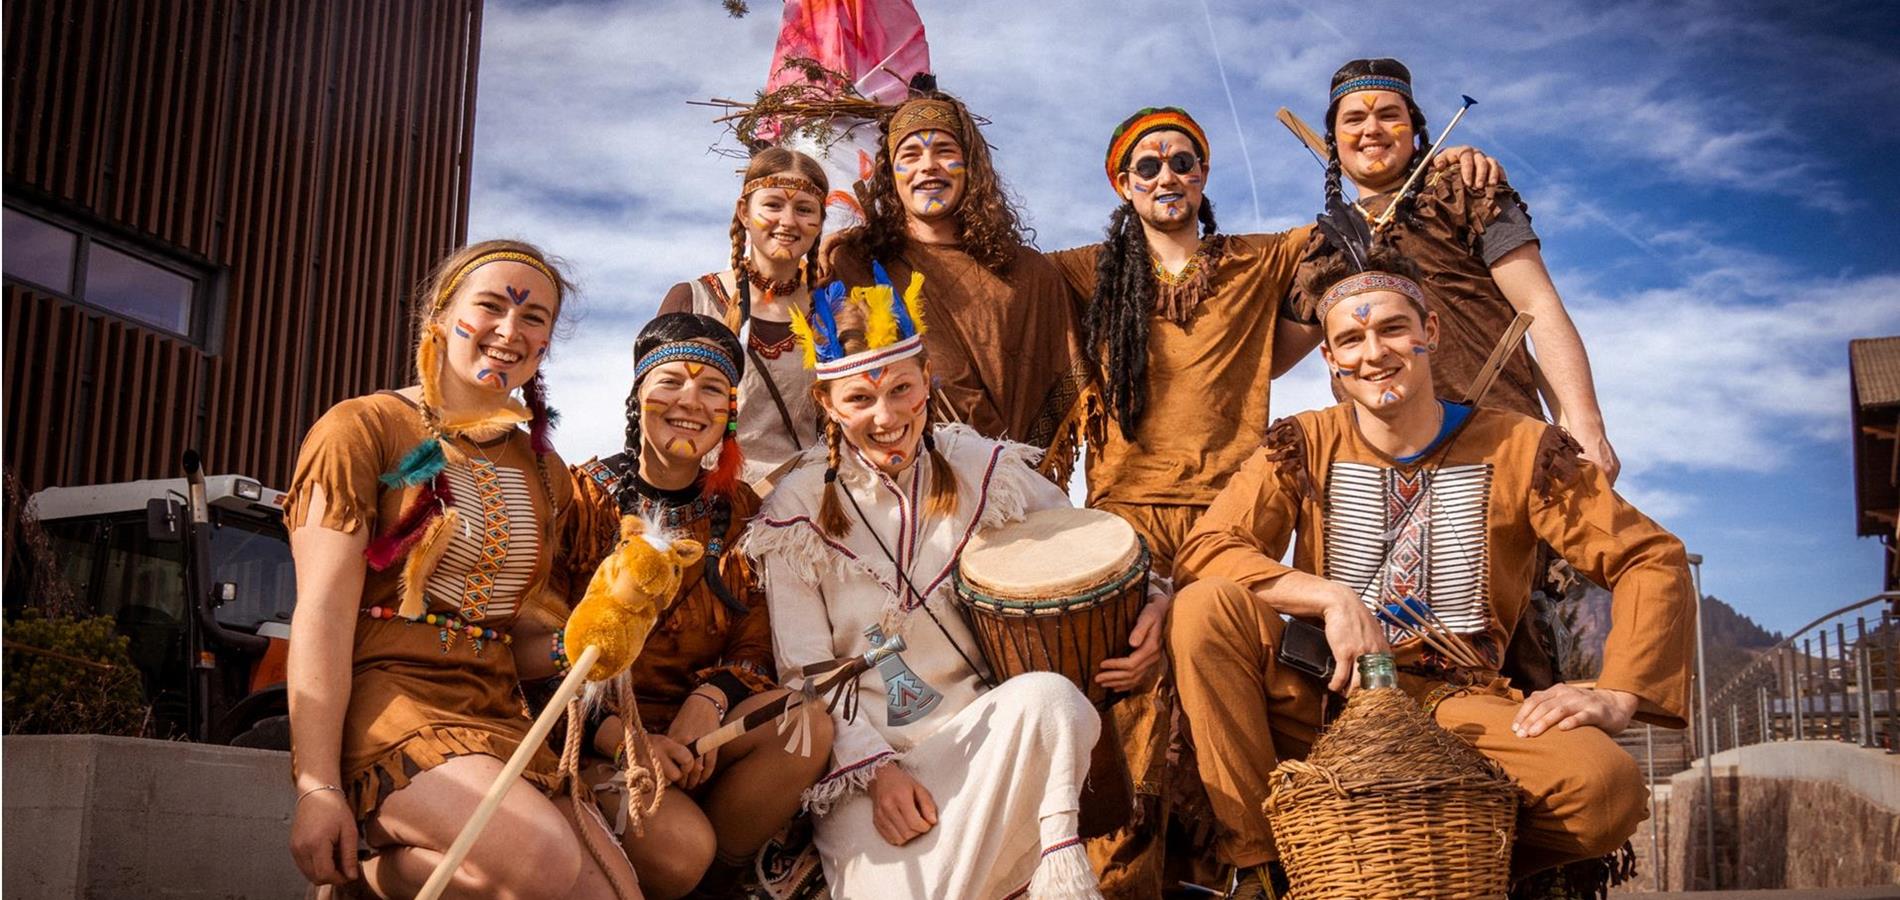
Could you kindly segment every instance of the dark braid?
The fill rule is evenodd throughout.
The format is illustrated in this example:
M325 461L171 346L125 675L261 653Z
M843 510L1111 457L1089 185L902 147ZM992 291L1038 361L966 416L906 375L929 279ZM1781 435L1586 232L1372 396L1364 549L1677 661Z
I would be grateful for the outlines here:
M1135 430L1144 412L1147 393L1146 373L1149 324L1156 305L1156 285L1147 236L1131 202L1124 202L1112 215L1105 232L1105 242L1097 260L1097 284L1085 317L1086 352L1092 367L1103 374L1105 406L1127 440L1135 441ZM1210 209L1205 214L1207 223L1213 221Z
M1338 152L1336 137L1332 122L1336 109L1328 109L1328 123L1325 135L1325 144L1328 150L1328 159L1325 171L1325 193L1326 207L1331 208L1335 201L1344 204L1342 183L1343 171Z
M638 471L641 454L641 412L639 394L639 384L636 380L630 389L625 406L626 415L625 444L623 454L624 470L616 473L615 498L623 514L632 511L633 492L631 486Z
M1217 233L1218 227L1211 198L1203 195L1197 216L1201 229L1201 237L1204 241Z

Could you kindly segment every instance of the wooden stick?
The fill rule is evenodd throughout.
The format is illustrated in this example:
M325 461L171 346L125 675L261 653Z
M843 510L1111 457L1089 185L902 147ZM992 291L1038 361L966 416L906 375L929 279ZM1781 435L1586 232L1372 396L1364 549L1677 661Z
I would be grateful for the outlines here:
M1429 169L1433 161L1445 146L1444 141L1457 126L1471 106L1478 102L1467 95L1463 97L1463 106L1440 133L1425 157L1414 170L1394 196L1392 201L1372 224L1375 232L1381 231L1389 225L1400 203L1406 196L1421 175Z
M686 749L696 757L702 756L713 751L803 703L805 695L797 691L788 691L785 695L749 713L737 721L727 723L693 741ZM908 649L901 635L859 656L850 658L842 665L829 670L813 689L814 695L823 696L829 693L842 682L852 680L869 671L885 658Z
M445 855L417 896L417 900L437 900L457 869L497 810L501 801L546 739L549 732L581 687L587 674L599 657L599 648L591 643L582 652L541 714L537 718ZM569 727L580 727L580 723L571 723Z
M1286 107L1280 107L1276 114L1276 119L1292 132L1295 137L1314 155L1323 166L1328 165L1330 154L1324 142L1313 129Z
M1534 322L1534 315L1520 310L1515 316L1494 348L1468 392L1466 402L1473 407L1477 407L1495 382L1509 356Z

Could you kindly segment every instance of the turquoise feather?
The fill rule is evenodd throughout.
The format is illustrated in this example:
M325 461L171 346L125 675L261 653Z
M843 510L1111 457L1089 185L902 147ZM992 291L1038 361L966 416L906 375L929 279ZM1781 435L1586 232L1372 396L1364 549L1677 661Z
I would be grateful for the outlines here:
M447 461L440 440L429 438L420 443L405 455L394 469L381 475L380 480L387 486L394 488L422 485L431 481L446 468Z

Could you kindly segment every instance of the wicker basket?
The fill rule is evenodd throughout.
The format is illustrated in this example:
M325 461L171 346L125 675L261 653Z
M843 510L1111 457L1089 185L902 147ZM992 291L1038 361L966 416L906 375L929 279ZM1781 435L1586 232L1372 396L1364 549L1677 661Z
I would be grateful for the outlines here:
M1358 692L1304 760L1283 762L1273 773L1265 809L1295 897L1304 900L1354 898L1505 898L1518 804L1517 787L1500 766L1436 724L1398 688Z

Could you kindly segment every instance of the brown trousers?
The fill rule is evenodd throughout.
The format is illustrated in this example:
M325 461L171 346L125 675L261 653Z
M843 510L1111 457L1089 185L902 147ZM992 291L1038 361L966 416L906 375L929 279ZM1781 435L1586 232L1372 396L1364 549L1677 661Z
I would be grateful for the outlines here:
M1165 842L1170 806L1165 790L1168 781L1167 760L1173 699L1172 679L1165 673L1151 690L1123 697L1107 711L1120 738L1139 803L1137 817L1127 827L1087 842L1085 848L1100 878L1103 895L1111 900L1157 898L1163 893ZM1182 542L1205 508L1191 505L1167 506L1102 502L1096 507L1115 514L1131 524L1149 547L1153 572L1169 575Z
M1189 721L1200 773L1220 824L1220 852L1232 865L1251 866L1279 858L1262 805L1268 793L1269 775L1281 759L1304 756L1318 733L1323 687L1309 676L1279 666L1275 654L1284 625L1280 616L1243 587L1222 578L1195 582L1175 597L1169 644L1179 699ZM1517 738L1509 728L1523 697L1513 690L1508 696L1475 692L1446 699L1435 708L1435 721L1502 765L1520 786L1520 814L1512 874L1519 876L1572 861L1595 858L1617 850L1646 816L1647 793L1634 759L1599 729L1552 730L1534 738ZM1412 692L1430 683L1402 680L1402 686Z

